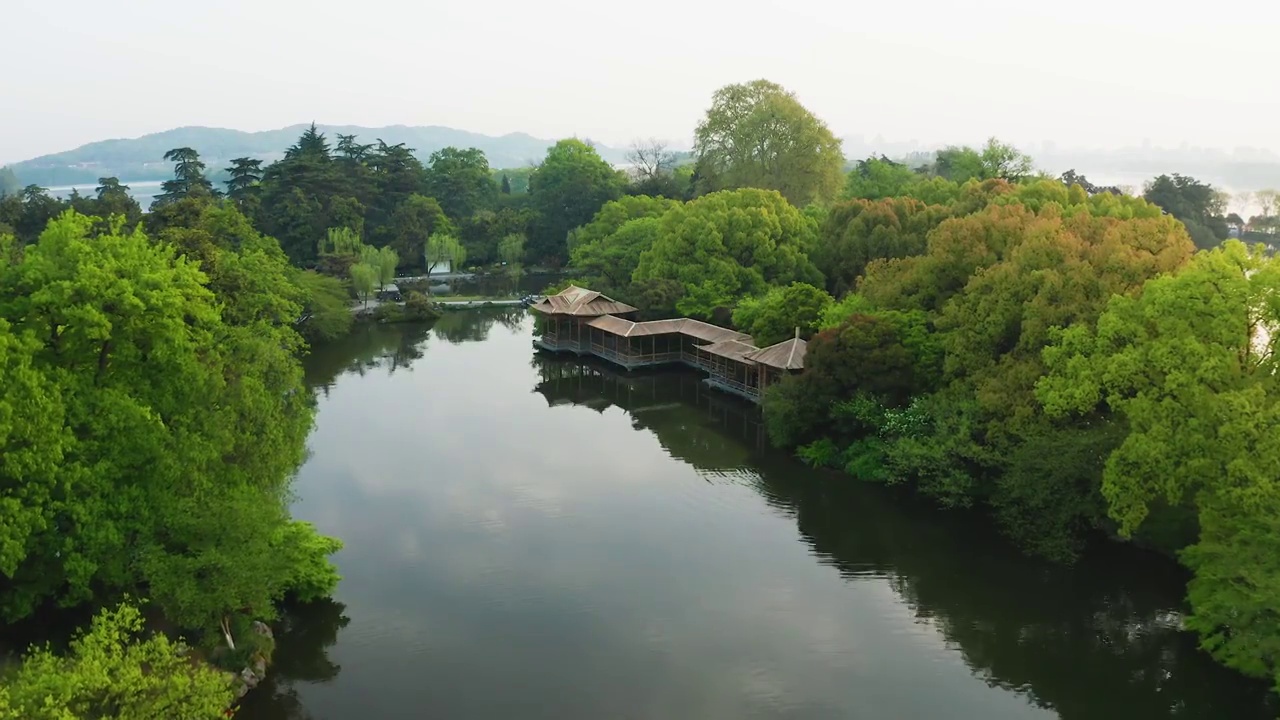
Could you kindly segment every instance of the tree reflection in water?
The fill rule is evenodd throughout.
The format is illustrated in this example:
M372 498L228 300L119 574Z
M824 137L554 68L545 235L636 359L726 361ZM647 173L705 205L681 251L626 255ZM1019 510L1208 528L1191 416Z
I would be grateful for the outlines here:
M303 683L327 683L336 678L342 668L328 658L328 649L336 643L339 631L351 621L344 613L346 605L329 599L287 607L278 621L274 623L276 643L272 666L265 681L246 696L236 716L238 720L309 720L313 717L302 704L296 687Z
M1016 692L1067 720L1162 718L1232 719L1277 717L1280 707L1264 683L1252 682L1214 663L1196 647L1194 636L1179 630L1186 574L1171 560L1118 544L1101 542L1071 568L1026 557L990 530L990 523L976 513L939 510L903 492L809 469L768 449L757 407L706 389L694 373L620 373L604 363L539 356L532 361L540 379L535 388L551 405L578 404L600 411L616 406L630 414L635 429L654 433L670 455L698 467L706 478L721 477L754 485L769 504L795 519L802 539L821 563L835 567L846 578L884 577L922 622L934 627L963 657L973 673L991 685Z

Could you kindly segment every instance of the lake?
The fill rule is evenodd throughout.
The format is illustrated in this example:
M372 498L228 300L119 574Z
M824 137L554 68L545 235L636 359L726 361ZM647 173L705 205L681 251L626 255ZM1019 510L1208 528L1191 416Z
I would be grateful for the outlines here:
M1264 685L1246 680L1212 663L1178 627L1185 576L1173 563L1124 547L1106 544L1071 569L1024 558L971 514L942 512L900 493L814 470L768 449L755 408L706 388L692 371L623 374L603 365L534 354L531 320L524 312L451 312L433 326L373 326L318 351L307 359L308 377L318 396L317 423L296 486L295 515L346 541L336 560L344 578L334 600L294 611L281 620L273 677L248 697L240 719L367 720L393 718L610 720L867 719L1181 718L1210 720L1275 718L1278 710Z

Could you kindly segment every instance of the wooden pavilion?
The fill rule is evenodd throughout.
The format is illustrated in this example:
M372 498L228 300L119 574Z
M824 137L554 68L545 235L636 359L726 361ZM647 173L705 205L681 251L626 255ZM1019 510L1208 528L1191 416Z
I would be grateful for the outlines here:
M529 308L545 315L547 325L542 335L535 340L535 345L549 351L567 351L583 354L590 353L587 325L593 319L604 316L626 316L638 312L637 308L614 300L598 292L571 285L558 294L543 298Z
M547 317L546 329L534 342L535 346L548 351L566 351L581 355L594 355L628 369L667 364L681 363L709 372L705 382L711 386L758 403L764 389L780 380L785 374L802 370L807 343L798 337L761 349L756 346L749 335L689 318L636 322L623 316L636 314L637 309L596 292L571 285L558 294L541 300L529 307Z

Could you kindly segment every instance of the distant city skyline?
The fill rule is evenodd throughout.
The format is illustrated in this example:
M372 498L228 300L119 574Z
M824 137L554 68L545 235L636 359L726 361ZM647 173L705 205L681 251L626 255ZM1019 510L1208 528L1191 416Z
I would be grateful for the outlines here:
M1273 34L1280 25L1280 3L1221 0L1208 9L1183 5L1084 0L1065 5L988 0L866 4L752 0L737 3L654 0L640 7L573 0L494 0L488 3L313 2L232 0L211 4L132 0L128 8L84 0L10 0L5 7L7 58L23 60L22 71L0 75L0 95L8 111L0 122L0 158L10 163L108 138L133 137L186 125L265 130L308 121L369 126L440 125L493 135L519 131L544 139L575 135L618 146L638 137L670 138L686 144L717 87L764 77L786 86L839 136L916 140L922 144L976 144L993 135L1021 147L1051 141L1064 148L1176 147L1258 147L1280 152L1274 77L1280 56Z

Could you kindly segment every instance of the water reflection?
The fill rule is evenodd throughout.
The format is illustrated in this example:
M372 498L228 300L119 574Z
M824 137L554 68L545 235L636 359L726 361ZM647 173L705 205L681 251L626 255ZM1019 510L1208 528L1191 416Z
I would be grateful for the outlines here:
M1211 662L1179 628L1184 572L1163 558L1111 544L1094 548L1075 568L1063 568L1028 559L993 535L973 514L941 512L901 493L850 482L841 476L819 477L768 451L757 409L702 388L696 376L637 376L617 372L602 364L541 358L533 360L541 379L535 389L553 405L617 406L632 414L634 427L652 432L673 456L703 468L746 468L767 502L795 516L801 536L821 562L834 566L848 579L885 576L922 623L934 628L961 652L970 668L990 685L1025 694L1037 706L1056 711L1060 718L1274 718L1280 707L1264 684L1251 682ZM651 402L678 402L680 411L654 423L644 410ZM740 465L725 455L726 444L739 447Z
M237 716L244 719L265 718L280 720L310 720L315 717L304 706L297 689L300 684L331 682L337 678L342 667L330 659L328 651L337 641L339 633L351 621L344 613L345 607L342 603L325 600L287 608L274 625L276 642L272 668L265 682L246 697Z
M433 334L450 343L455 344L484 341L496 325L513 331L521 326L527 314L523 308L488 308L456 311L447 311L433 324Z
M892 491L814 472L768 450L756 407L704 388L697 373L616 372L609 365L532 354L528 318L520 313L455 313L430 326L372 327L309 361L309 379L323 392L311 459L301 473L297 514L344 538L338 605L310 633L298 619L282 635L280 677L256 699L249 720L380 718L732 718L1274 718L1265 689L1211 664L1175 626L1184 578L1170 563L1108 545L1071 570L1024 559L966 514L939 512Z

